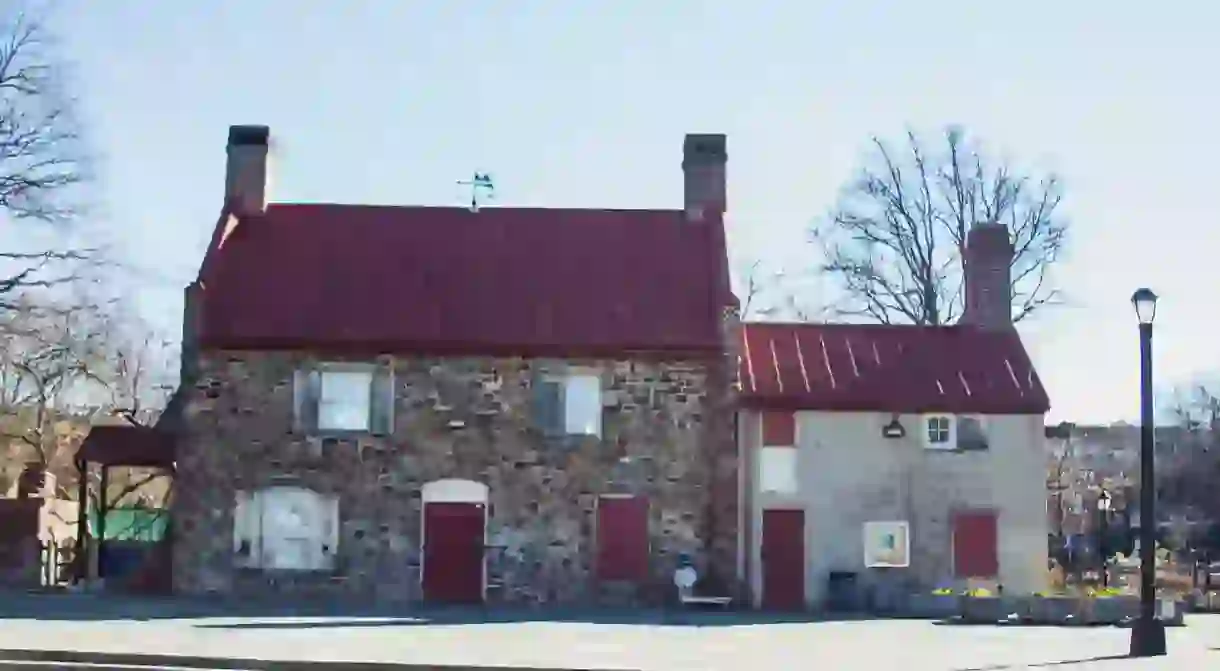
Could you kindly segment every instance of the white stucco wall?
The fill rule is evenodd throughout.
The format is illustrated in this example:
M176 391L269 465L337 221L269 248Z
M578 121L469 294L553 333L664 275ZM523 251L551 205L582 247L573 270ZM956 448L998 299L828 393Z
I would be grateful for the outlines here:
M923 419L915 414L898 418L908 433L903 439L883 439L881 429L893 417L887 413L798 412L796 418L799 492L785 497L759 490L757 449L761 441L761 424L755 412L745 412L740 424L749 485L746 496L751 524L742 538L749 549L745 561L756 606L761 600L761 567L760 546L763 508L800 506L805 509L806 600L812 608L823 605L830 571L859 571L861 584L909 591L953 584L951 514L957 507L994 508L998 514L999 580L1006 593L1021 594L1046 588L1047 530L1042 415L988 416L987 421L990 450L974 452L927 451L922 444ZM863 524L867 521L907 520L911 527L911 566L907 569L865 569L863 562Z

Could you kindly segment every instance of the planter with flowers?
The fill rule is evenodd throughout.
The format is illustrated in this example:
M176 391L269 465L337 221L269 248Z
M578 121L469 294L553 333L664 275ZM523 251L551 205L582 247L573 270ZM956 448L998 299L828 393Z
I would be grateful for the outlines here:
M959 604L961 618L966 622L979 623L996 623L1008 615L1010 609L1005 607L1010 600L1002 597L985 588L974 588L962 592Z
M941 588L928 593L915 593L908 596L906 609L909 615L919 618L927 618L942 619L956 616L960 611L960 594L950 589Z

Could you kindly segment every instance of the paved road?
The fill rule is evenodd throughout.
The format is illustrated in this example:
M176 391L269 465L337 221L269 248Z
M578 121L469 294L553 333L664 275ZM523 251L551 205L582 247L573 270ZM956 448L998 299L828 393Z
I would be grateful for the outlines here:
M1005 671L1029 668L1107 670L1220 668L1220 616L1192 616L1187 627L1170 630L1170 657L1151 660L1107 659L1125 654L1129 631L1109 628L1020 628L942 626L920 621L868 621L750 624L742 617L700 619L705 626L679 626L640 616L646 623L555 621L471 623L476 617L438 617L442 624L399 617L293 617L271 616L226 617L139 612L143 620L112 619L122 614L97 612L75 616L10 612L0 627L0 649L64 649L293 660L369 661L467 666L488 665L585 669L700 670L825 669L851 671ZM6 606L0 599L0 617Z

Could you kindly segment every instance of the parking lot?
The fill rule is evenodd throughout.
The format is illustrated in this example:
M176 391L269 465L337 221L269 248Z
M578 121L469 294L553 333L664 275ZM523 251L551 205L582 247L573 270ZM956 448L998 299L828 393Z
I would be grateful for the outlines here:
M649 613L532 618L526 613L449 611L411 616L378 613L293 616L274 613L248 613L235 616L189 608L134 602L124 605L63 601L52 606L0 604L6 621L0 627L0 649L70 649L118 653L141 653L262 659L358 661L437 665L541 667L556 669L793 669L1002 671L1027 668L1082 669L1206 669L1220 662L1220 616L1192 615L1187 626L1169 631L1171 656L1153 660L1124 660L1129 631L1111 628L1030 628L940 625L925 621L769 621L747 614L690 615Z

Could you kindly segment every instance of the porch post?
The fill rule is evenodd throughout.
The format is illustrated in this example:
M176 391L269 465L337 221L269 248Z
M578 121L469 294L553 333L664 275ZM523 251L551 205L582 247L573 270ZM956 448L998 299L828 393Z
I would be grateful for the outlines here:
M109 468L107 464L101 465L97 518L97 533L98 578L103 578L105 571L104 552L105 540L106 518L108 510L108 503L106 494L108 489L108 480Z
M87 543L88 529L87 522L88 488L87 478L88 474L88 461L82 458L75 461L78 471L78 481L77 494L78 498L77 531L75 542L75 554L74 561L76 565L76 574L73 582L83 582L87 577L89 565L87 557Z

